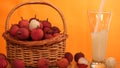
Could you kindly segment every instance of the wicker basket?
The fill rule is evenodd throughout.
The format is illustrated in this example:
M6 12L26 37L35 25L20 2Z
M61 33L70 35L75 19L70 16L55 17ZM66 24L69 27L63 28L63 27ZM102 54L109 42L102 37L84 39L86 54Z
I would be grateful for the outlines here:
M40 58L44 58L49 59L50 63L50 66L56 66L56 61L64 56L66 44L65 42L66 42L67 35L65 21L61 12L54 6L53 5L46 2L37 1L37 2L31 1L33 2L25 2L18 5L11 10L8 15L6 20L5 27L5 32L3 33L3 37L5 38L7 46L7 57L10 63L11 63L15 60L13 59L20 59L24 61L26 67L28 68L32 68L37 67L37 63L39 59ZM59 35L53 38L39 41L23 41L17 40L10 36L8 30L9 30L8 26L10 18L15 11L16 10L20 7L23 6L27 5L31 5L32 4L37 4L49 6L58 12L62 20L64 29L63 33L62 33Z

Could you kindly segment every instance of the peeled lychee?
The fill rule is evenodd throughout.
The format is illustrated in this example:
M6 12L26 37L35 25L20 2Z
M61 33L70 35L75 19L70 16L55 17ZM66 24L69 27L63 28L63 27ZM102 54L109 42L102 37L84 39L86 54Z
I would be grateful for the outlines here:
M51 27L52 26L50 22L47 20L49 19L42 21L41 21L43 25L43 27Z
M17 59L16 58L12 64L12 68L25 68L24 62L21 60Z
M69 63L72 62L73 58L73 56L70 52L66 52L64 56L69 62Z
M84 57L85 57L83 53L81 52L79 52L75 54L74 59L77 63L78 62L79 58Z
M30 21L29 28L32 32L33 29L40 28L42 29L43 28L43 24L37 19L35 18L34 18L30 19L29 23Z
M39 28L35 28L37 29L33 29L31 33L31 36L32 40L37 41L42 39L44 35L43 30Z
M29 30L25 28L19 28L17 31L17 38L21 40L25 40L29 38Z
M8 61L6 59L0 58L0 68L6 68L8 64Z
M13 24L15 25L12 25L9 31L10 35L15 36L16 36L16 33L19 28L17 24Z
M50 64L49 60L44 58L40 58L38 62L38 68L49 68L49 64Z
M48 39L53 38L53 35L51 34L45 34L44 37L44 39Z
M108 58L107 58L106 62L106 66L109 68L115 68L116 64L116 59L114 57L110 57Z
M60 68L67 68L69 64L68 60L65 58L61 58L61 59L57 61L57 66Z
M60 29L58 27L54 26L50 29L52 29L54 33L60 33Z
M23 17L21 21L19 21L19 27L22 28L27 28L28 30L29 26L29 21L28 20L24 20Z
M0 53L0 57L1 59L5 59L6 61L6 56L4 54Z
M80 59L79 57L78 64L83 64L88 65L88 60L86 58L82 57Z

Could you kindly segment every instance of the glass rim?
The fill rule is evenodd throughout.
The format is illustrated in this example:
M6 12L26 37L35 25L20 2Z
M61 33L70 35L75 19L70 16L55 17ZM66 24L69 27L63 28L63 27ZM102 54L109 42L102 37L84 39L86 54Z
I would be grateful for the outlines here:
M111 11L105 11L93 10L87 10L88 13L111 13Z

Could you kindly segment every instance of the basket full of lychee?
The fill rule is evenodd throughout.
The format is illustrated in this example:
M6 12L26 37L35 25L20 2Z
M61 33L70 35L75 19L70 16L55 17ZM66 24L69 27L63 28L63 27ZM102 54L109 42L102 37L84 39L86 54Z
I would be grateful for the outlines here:
M11 63L16 59L18 59L23 60L26 67L37 67L37 63L40 58L45 58L49 60L51 66L55 66L56 65L56 61L60 59L64 56L65 48L65 44L67 36L65 21L63 16L61 12L54 6L53 5L46 2L36 1L28 1L30 2L25 2L18 5L10 11L7 17L5 25L5 32L3 34L4 39L6 40L7 46L7 57L10 63ZM22 19L17 22L19 23L13 24L10 27L8 26L10 18L16 9L17 10L19 7L27 5L36 4L45 5L50 7L57 11L61 18L62 19L64 31L62 33L61 30L58 28L59 27L51 24L53 23L48 20L51 19L46 17L46 19L45 20L41 20L37 18L37 15L34 15L36 16L29 19L26 19L23 17L20 18Z

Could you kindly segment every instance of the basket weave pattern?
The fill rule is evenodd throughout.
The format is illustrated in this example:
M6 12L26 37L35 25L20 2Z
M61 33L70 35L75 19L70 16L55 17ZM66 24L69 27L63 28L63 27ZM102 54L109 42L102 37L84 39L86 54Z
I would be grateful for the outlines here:
M61 10L59 10L54 6L48 3L44 2L39 2L41 1L36 2L32 1L34 2L28 2L22 3L18 5L10 11L10 12L7 17L5 25L5 32L3 33L3 37L5 38L7 46L7 58L11 64L14 60L15 59L20 59L24 61L26 67L33 67L31 68L37 67L37 63L39 59L40 58L44 58L49 59L50 63L50 66L56 66L56 61L64 56L65 51L67 34L66 33L66 27L65 22L63 16L60 11ZM63 22L64 32L57 36L53 38L39 41L23 41L17 40L10 36L9 32L7 31L9 31L8 26L9 21L11 16L14 12L16 10L20 7L25 5L29 5L30 4L40 4L49 6L56 10L59 14Z

